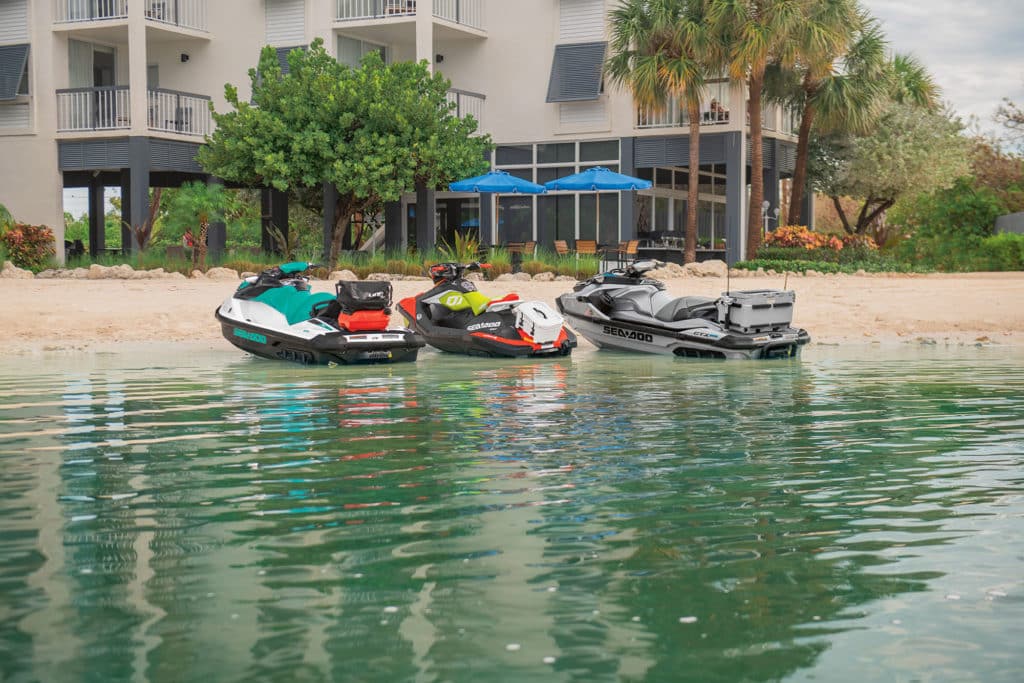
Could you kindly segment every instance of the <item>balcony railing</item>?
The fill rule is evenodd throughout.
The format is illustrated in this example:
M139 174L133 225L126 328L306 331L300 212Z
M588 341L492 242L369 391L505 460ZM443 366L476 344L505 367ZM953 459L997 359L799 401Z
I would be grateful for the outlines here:
M128 86L100 87L64 89L57 91L58 116L58 132L104 131L127 129L131 127L131 94ZM149 89L147 93L148 126L150 130L202 137L210 133L213 127L209 107L210 97L162 89Z
M56 22L80 22L106 20L121 19L127 18L128 0L56 0Z
M207 0L146 0L145 6L146 18L157 22L200 31L206 31L208 26L207 17Z
M434 16L440 18L479 29L483 29L483 0L434 0Z
M659 111L648 108L639 108L637 118L637 128L681 127L690 125L688 111L685 105L679 102L678 98L673 97L668 102L663 110ZM729 123L730 119L729 109L719 104L717 100L703 102L700 109L700 125L720 125Z
M212 119L209 107L210 97L163 89L151 89L147 91L148 105L148 127L152 130L204 137L212 131Z
M58 117L58 132L126 129L131 127L130 114L130 91L128 86L110 86L108 87L73 88L57 91Z
M146 19L165 24L201 31L207 31L207 0L144 0L143 7ZM56 23L67 23L126 19L128 15L128 0L56 0Z
M485 96L481 94L455 89L450 89L447 93L448 101L457 105L453 111L457 117L462 118L471 114L478 123L478 131L483 128L483 115Z
M414 16L416 12L416 0L337 0L336 9L336 19L342 21L409 16Z

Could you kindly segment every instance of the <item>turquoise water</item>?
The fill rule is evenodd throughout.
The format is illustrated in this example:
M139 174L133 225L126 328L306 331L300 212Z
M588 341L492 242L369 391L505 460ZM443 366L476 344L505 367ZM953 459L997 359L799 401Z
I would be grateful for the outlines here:
M644 358L586 351L556 362L485 362L426 351L416 365L363 368L304 368L243 357L234 351L170 350L0 359L0 681L773 681L1020 681L1024 667L1024 351L993 348L811 348L800 362L730 363Z

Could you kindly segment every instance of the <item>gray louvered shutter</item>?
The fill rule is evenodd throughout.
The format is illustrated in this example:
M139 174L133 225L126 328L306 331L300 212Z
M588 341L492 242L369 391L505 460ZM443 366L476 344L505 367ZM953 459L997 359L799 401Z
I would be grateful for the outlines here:
M20 44L16 45L0 45L0 101L11 100L15 99L18 95L19 86L26 67L29 50L29 44Z
M290 70L288 62L288 56L291 51L297 49L305 51L309 49L306 45L298 45L294 46L277 48L277 56L282 73L283 74L288 74Z
M27 5L27 0L0 0L0 43L29 42Z
M603 42L556 45L549 83L547 102L561 102L595 100L599 98L601 90L602 72L607 43Z

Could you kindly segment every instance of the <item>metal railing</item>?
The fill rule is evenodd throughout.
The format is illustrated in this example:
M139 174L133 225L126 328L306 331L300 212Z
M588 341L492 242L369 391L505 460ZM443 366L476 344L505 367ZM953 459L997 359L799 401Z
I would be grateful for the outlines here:
M783 108L782 113L782 121L781 132L790 135L798 136L802 118L802 111L797 107L788 106Z
M663 110L659 111L649 108L638 108L636 128L680 127L689 125L689 115L685 104L681 104L677 97L672 97L668 102ZM719 105L717 100L703 102L700 109L700 122L702 126L727 124L730 120L730 113L728 108Z
M212 119L209 107L210 97L165 89L149 89L147 93L148 115L148 127L152 130L204 137L212 131Z
M454 103L456 106L453 112L457 117L462 118L471 114L478 124L478 131L483 128L483 116L485 96L481 94L455 89L449 89L447 93L448 101Z
M336 20L343 21L378 18L412 16L416 15L416 0L337 0L336 7Z
M130 91L128 86L109 86L103 87L76 88L57 90L58 132L126 129L131 127L130 112Z
M55 15L57 23L72 22L80 22L119 19L127 18L128 0L56 0L56 10Z
M207 19L207 0L145 0L145 11L147 19L158 22L195 30L206 31L208 26Z
M127 129L131 127L131 92L129 86L111 86L63 89L57 92L58 132L100 131ZM212 132L212 118L209 108L210 97L164 89L149 89L147 93L147 126L150 130L202 137Z
M480 29L484 27L483 6L483 0L434 0L434 16L446 20Z

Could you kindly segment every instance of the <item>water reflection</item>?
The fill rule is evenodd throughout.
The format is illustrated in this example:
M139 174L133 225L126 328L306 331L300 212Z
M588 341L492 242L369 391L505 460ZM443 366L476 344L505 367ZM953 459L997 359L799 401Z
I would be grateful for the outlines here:
M991 650L987 680L1000 680L1022 664L1010 634L1024 613L1018 558L1024 541L1013 521L1023 514L1020 443L1024 440L1024 356L966 355L817 359L775 364L688 363L600 354L546 363L488 362L431 354L421 364L365 369L306 369L221 355L169 358L162 369L121 357L90 357L91 365L58 360L46 379L0 365L9 392L0 402L0 456L7 472L0 486L0 605L0 660L10 680L408 680L412 679L775 680L830 667L887 681L901 659L943 652L946 671L977 671L976 653L946 647L969 621L977 648ZM907 645L864 669L849 641ZM917 620L913 634L892 622Z

